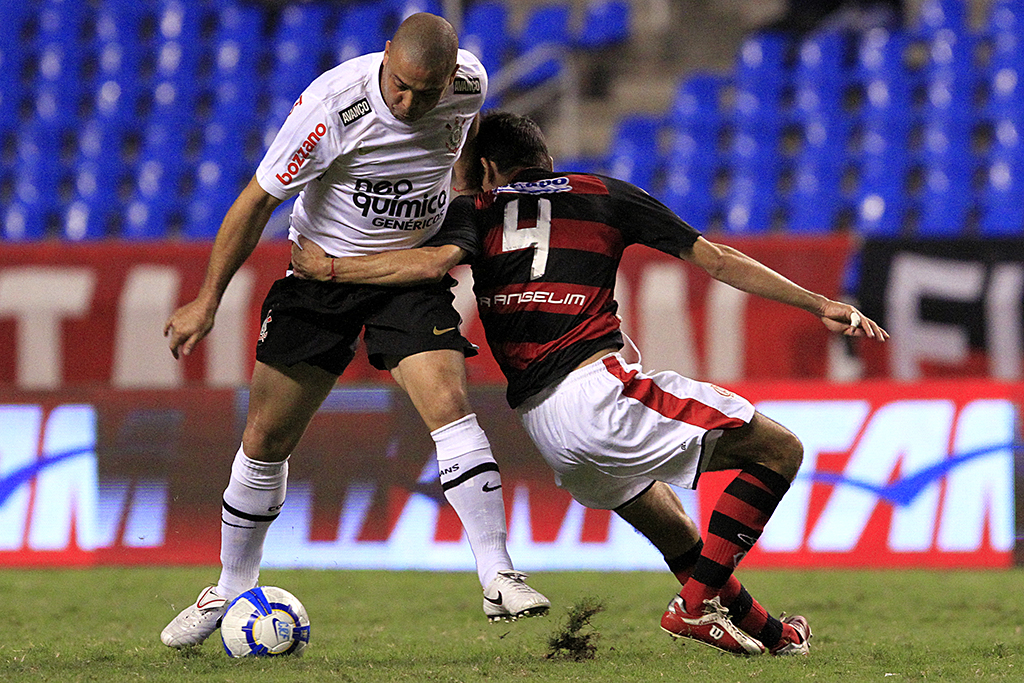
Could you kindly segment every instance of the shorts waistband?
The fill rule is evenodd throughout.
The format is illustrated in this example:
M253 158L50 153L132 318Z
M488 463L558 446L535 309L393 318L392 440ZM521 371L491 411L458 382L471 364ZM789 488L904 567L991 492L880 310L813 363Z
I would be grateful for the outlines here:
M565 376L559 381L550 385L527 399L516 409L521 413L542 403L556 392L563 388L573 386L597 375L607 374L608 370L605 364L606 359L615 359L622 367L628 367L629 363L623 358L619 352L612 352L585 366L576 369Z

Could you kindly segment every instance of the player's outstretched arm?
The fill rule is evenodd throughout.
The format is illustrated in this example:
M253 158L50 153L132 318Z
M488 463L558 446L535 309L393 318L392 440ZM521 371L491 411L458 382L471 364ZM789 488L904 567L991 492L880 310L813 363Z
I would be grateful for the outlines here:
M212 329L216 312L224 292L234 274L254 250L271 214L281 201L264 191L254 177L228 210L215 239L204 280L199 293L194 300L177 309L166 322L164 330L172 355L177 359L179 354L189 355L196 344Z
M690 250L682 253L680 257L702 268L716 279L743 291L797 307L817 315L830 331L853 336L865 336L884 342L889 336L886 331L851 305L833 300L803 288L756 260L731 247L711 242L701 236Z
M293 274L299 278L342 283L402 286L440 281L450 269L461 262L465 256L465 250L453 245L388 251L366 256L332 258L317 244L300 235L298 244L293 243L291 259Z

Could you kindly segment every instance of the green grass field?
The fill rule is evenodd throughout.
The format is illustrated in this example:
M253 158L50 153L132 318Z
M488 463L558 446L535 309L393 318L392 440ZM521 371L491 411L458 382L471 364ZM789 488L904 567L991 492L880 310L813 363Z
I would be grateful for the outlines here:
M159 643L158 631L218 573L212 568L107 568L79 570L0 570L0 594L6 598L0 644L0 681L269 681L587 681L788 681L1024 680L1024 573L1018 570L981 572L745 571L739 575L754 595L775 614L784 609L807 616L815 633L810 658L734 658L693 642L672 640L657 627L661 612L676 587L668 573L536 573L530 583L553 599L552 615L509 624L488 624L483 617L475 575L398 572L264 571L260 583L285 587L305 602L312 622L312 641L303 658L229 660L216 636L193 650L173 651ZM591 620L600 635L595 659L579 662L546 658L548 637L566 620L567 608L583 598L599 598L607 608Z

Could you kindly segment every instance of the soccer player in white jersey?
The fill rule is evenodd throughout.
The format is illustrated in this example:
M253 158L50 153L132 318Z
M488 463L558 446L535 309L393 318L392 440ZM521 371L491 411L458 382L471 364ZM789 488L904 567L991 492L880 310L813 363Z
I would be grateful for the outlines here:
M613 297L616 269L625 246L642 243L693 263L728 285L814 313L831 331L885 341L886 331L851 306L808 291L734 249L708 241L665 206L632 184L592 174L554 173L542 134L531 120L501 111L483 115L470 155L478 161L482 194L456 199L439 234L426 248L346 259L330 259L318 248L301 240L293 249L292 263L298 276L354 283L404 284L447 269L470 256L480 317L490 346L508 382L507 398L561 486L587 507L614 510L654 543L683 587L662 616L661 627L675 636L690 638L739 655L801 655L809 652L810 627L803 616L774 618L746 591L732 572L757 539L799 469L803 450L796 436L755 410L749 402L731 392L669 372L647 375L639 363L628 363L619 352L624 343ZM705 543L668 483L694 489L702 471L741 470L723 492L710 516Z
M337 285L286 277L274 283L264 303L246 425L223 498L220 578L165 628L160 639L172 648L201 643L213 632L231 599L256 585L266 532L284 504L289 456L309 422L352 358L361 331L372 364L389 371L410 397L434 438L444 494L460 516L477 563L485 615L493 621L547 613L549 601L524 583L525 574L515 571L506 549L506 523L498 466L468 401L464 357L477 351L459 332L460 319L452 305L451 280L400 289ZM459 49L456 33L443 18L423 13L407 17L383 51L350 60L319 76L300 96L256 172L227 213L217 235L199 296L173 313L164 327L173 356L187 355L213 326L216 310L229 281L255 247L274 208L299 192L291 216L290 238L302 235L332 254L354 256L416 247L438 231L452 192L453 170L486 94L487 74L473 54Z

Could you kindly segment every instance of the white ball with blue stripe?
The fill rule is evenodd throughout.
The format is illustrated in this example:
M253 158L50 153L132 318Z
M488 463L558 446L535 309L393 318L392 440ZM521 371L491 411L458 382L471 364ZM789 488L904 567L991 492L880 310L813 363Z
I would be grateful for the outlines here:
M278 587L267 586L254 588L240 595L232 602L222 618L221 635L225 651L230 657L299 655L309 642L310 624L305 608L290 592Z

